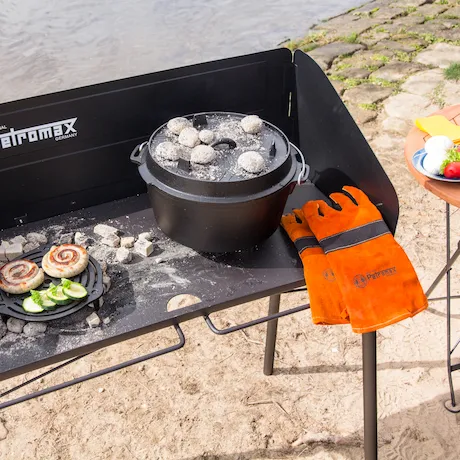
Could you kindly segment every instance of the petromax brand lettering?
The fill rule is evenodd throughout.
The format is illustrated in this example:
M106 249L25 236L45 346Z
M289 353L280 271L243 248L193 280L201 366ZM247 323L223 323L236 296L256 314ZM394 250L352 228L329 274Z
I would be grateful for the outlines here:
M370 281L378 279L381 277L394 276L397 272L396 267L390 267L379 271L369 272L365 275L359 274L353 277L353 283L356 287L361 289L366 287Z
M371 273L367 273L366 275L368 280L371 279L376 279L382 276L391 276L396 274L396 267L393 267L378 271Z
M27 143L32 143L53 138L57 141L77 136L77 131L74 126L78 118L69 119L18 130L12 128L7 132L0 135L0 141L2 149L6 149ZM6 126L0 126L0 129L6 129Z

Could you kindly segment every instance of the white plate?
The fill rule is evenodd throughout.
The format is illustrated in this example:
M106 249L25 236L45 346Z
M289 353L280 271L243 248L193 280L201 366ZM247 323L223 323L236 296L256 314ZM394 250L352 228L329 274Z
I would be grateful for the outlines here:
M442 175L438 175L432 174L425 170L423 166L423 160L427 154L424 148L423 148L413 154L412 163L416 170L428 177L436 180L448 182L452 182L456 183L460 182L460 179L453 179L447 178Z

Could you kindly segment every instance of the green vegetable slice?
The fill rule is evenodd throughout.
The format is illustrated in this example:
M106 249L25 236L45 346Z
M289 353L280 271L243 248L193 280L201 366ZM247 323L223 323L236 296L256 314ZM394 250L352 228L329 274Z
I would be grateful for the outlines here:
M63 278L61 278L61 284L63 287L64 288L69 288L72 284L73 282L70 280Z
M43 307L34 301L33 297L31 296L24 299L22 306L25 311L29 313L40 313L44 311Z
M63 291L63 287L60 285L51 285L49 289L46 292L47 297L56 304L59 305L64 305L70 302L71 300Z
M79 283L71 281L67 279L61 279L61 283L63 287L63 293L71 299L78 300L85 298L88 294L84 286Z
M42 299L39 291L33 290L30 291L30 292L32 300L37 304L41 306L42 306Z
M52 311L56 309L56 303L50 299L49 299L47 290L43 290L41 291L37 291L40 296L40 304L43 308L43 309Z

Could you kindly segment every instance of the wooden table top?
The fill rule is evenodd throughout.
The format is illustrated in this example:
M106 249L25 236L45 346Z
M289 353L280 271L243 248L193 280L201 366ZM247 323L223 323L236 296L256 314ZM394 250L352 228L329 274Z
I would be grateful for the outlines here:
M420 130L414 126L409 133L406 139L405 148L405 159L410 171L417 181L426 189L443 200L450 204L460 208L460 184L440 181L429 178L418 172L414 167L412 163L412 158L414 153L424 147L425 142L430 138L430 135ZM431 115L443 115L455 124L460 125L460 104L448 107L434 113Z

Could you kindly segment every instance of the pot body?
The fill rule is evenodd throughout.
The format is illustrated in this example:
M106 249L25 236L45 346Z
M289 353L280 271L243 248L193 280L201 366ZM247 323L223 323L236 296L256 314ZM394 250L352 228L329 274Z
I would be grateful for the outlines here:
M160 186L148 183L148 193L157 223L161 230L173 240L199 252L217 253L232 252L253 247L270 237L278 228L287 199L292 189L292 185L289 183L263 196L257 196L224 200L217 200L213 199L201 200L196 196L169 192Z

